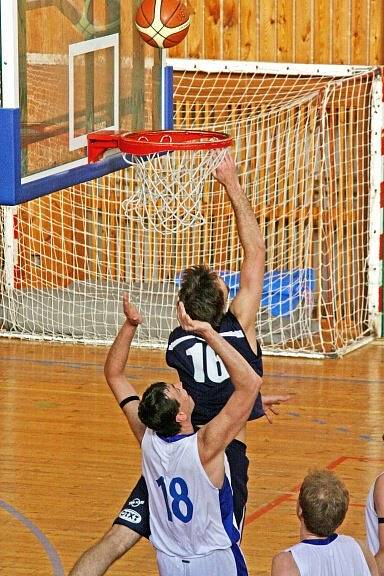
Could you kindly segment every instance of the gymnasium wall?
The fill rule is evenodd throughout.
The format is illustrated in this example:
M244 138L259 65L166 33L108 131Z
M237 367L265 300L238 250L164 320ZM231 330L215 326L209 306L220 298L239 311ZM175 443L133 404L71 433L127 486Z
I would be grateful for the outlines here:
M384 64L384 13L382 0L185 0L189 7L192 15L192 24L186 40L169 52L172 57L188 58L233 59L256 61L369 65Z
M382 0L183 0L188 6L192 15L192 24L186 40L169 52L171 57L222 59L235 59L257 61L370 65L384 64L384 13ZM39 16L39 9L36 13L36 22L31 22L29 44L33 52L48 52L52 49L42 41L41 29L45 24ZM136 34L132 35L132 11L140 4L140 0L122 3L123 19L127 34L122 40L134 49ZM58 16L58 2L52 2L52 7L45 10L52 26ZM70 35L74 32L69 28L61 33ZM153 53L151 48L146 47L146 54ZM35 37L37 46L32 46ZM104 9L101 2L100 11Z

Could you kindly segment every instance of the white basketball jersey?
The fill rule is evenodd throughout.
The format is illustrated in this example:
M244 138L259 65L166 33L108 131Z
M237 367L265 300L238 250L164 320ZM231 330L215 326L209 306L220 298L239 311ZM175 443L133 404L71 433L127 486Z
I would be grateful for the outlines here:
M378 518L377 514L375 510L374 501L374 490L376 481L383 473L377 477L375 481L372 485L369 491L366 503L365 512L365 521L367 541L368 546L371 551L375 556L378 551L380 546L378 536Z
M292 554L301 576L370 576L371 573L360 546L353 537L342 535L334 535L326 539L307 540L296 545L288 549Z
M210 481L200 461L197 444L197 434L181 435L165 438L147 429L142 442L142 467L148 490L150 515L151 541L155 548L168 555L190 558L206 555L215 550L229 548L239 540L239 533L234 523L232 490L227 474L222 488L218 489Z

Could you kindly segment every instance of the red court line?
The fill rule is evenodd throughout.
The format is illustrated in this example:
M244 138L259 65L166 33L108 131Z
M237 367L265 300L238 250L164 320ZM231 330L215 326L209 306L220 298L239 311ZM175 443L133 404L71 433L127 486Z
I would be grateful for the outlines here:
M301 484L296 484L293 488L264 505L250 514L247 515L245 521L245 525L250 524L258 518L269 512L283 503L292 499L292 494L298 492ZM329 470L333 470L343 463L348 460L352 460L364 462L384 462L384 459L380 458L359 457L349 456L340 456L325 467Z

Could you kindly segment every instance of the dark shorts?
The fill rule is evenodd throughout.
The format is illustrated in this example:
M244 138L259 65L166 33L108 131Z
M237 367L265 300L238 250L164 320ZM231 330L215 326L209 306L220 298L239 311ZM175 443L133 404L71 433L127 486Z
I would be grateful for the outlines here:
M233 440L227 447L226 452L231 474L231 480L233 495L234 514L238 525L241 531L248 494L247 488L249 460L246 455L246 445L238 440ZM138 482L125 503L118 517L115 519L114 524L124 525L145 538L149 538L150 532L149 519L148 492L144 478L141 476Z

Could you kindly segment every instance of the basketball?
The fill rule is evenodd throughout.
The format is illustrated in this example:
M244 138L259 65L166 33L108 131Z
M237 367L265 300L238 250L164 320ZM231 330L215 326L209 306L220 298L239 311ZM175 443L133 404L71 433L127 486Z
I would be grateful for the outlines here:
M180 43L187 35L190 24L190 17L187 7L179 0L143 0L136 13L135 19L135 23L139 33L143 40L154 47L163 48L170 48Z

